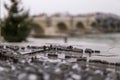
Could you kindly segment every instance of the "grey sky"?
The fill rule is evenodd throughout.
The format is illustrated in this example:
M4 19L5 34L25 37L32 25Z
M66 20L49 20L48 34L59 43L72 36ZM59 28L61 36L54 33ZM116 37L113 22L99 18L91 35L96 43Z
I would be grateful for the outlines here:
M35 15L33 14L46 13L51 14L59 12L62 13L68 12L72 14L86 13L99 12L103 12L112 13L120 15L120 0L22 0L22 2L23 6L27 8L28 9L30 9L30 14ZM9 3L9 0L1 0L1 15L2 17L6 15L6 12L3 7L3 2Z

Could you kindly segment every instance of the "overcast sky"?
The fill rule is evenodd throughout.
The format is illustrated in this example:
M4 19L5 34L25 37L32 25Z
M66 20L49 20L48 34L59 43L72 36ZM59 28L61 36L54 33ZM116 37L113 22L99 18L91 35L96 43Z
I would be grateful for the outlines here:
M59 12L62 13L66 13L68 12L72 14L76 14L83 13L81 14L85 13L100 12L112 13L120 15L120 0L22 0L22 3L25 8L30 9L30 14L34 15L37 14L42 13L46 13L51 14ZM1 4L0 6L1 14L0 14L2 17L6 15L6 12L4 8L3 7L3 3L9 3L9 0L0 0L1 1L0 5Z

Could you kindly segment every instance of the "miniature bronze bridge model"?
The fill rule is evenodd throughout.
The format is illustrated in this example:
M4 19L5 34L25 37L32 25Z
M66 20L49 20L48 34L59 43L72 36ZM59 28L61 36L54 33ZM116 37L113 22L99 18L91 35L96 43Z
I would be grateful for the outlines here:
M72 46L66 46L68 47L64 46L59 46L61 45L57 46L55 45L52 45L48 46L38 46L40 47L34 46L35 47L31 46L24 47L20 48L24 50L26 48L33 50L29 52L27 52L24 54L22 54L19 50L20 47L18 46L6 46L6 47L4 50L1 46L1 52L3 53L5 50L5 53L10 54L8 53L13 53L13 54L9 56L12 56L17 57L15 56L19 57L17 56L24 57L33 57L37 55L38 54L44 54L49 53L48 56L52 56L52 54L55 54L53 56L58 55L56 54L62 53L66 55L66 57L71 57L71 56L76 54L80 56L78 57L82 57L83 55L83 53L85 53L89 54L90 57L92 53L100 53L100 51L98 50L94 50L87 48L85 50L78 48L76 48ZM7 54L6 56L8 56Z

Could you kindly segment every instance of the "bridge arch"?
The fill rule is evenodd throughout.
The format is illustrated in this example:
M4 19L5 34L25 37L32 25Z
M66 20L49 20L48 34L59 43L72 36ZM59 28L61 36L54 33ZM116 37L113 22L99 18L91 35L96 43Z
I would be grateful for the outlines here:
M40 24L34 24L32 25L33 31L33 33L39 35L43 35L45 31L44 30Z
M97 22L92 22L91 25L92 28L97 28L98 26Z
M77 22L76 27L76 29L83 30L85 29L85 27L83 23L81 22Z
M58 32L64 32L64 33L68 31L68 29L67 25L63 22L59 22L57 25L57 28Z

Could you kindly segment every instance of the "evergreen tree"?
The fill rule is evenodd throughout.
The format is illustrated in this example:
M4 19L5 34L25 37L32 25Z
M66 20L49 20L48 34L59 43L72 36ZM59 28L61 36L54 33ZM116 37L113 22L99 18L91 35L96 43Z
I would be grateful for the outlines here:
M25 41L28 36L30 32L30 29L32 28L30 28L32 20L33 19L30 19L29 15L29 11L24 11L24 9L19 7L21 6L19 5L20 1L21 0L10 0L12 4L11 5L9 8L7 4L4 4L4 6L8 12L8 16L5 18L2 29L2 35L6 41L11 42L18 42Z

